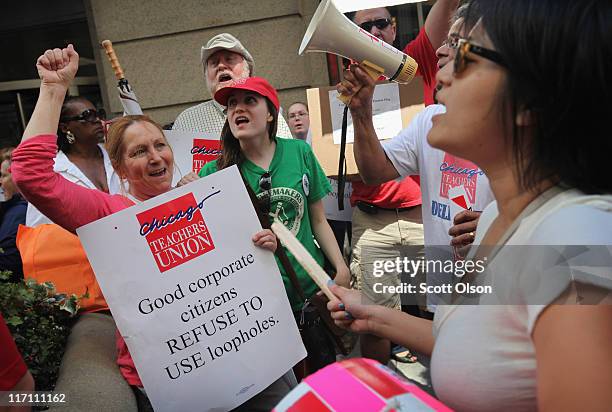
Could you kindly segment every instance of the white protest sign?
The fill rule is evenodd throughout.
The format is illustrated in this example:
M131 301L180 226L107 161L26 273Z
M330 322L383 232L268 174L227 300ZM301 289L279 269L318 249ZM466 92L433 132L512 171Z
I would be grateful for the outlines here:
M400 103L399 87L397 83L377 84L374 90L372 103L373 123L377 135L380 140L391 138L397 135L403 129L402 122ZM339 145L341 141L341 137L343 110L345 106L338 98L338 92L335 90L329 90L329 99L333 132L333 143ZM347 132L346 139L347 143L354 143L354 129L350 112L347 113Z
M238 406L267 387L306 355L273 253L253 245L251 238L261 227L236 166L232 167L81 227L77 231L117 325L128 346L147 393L156 411L199 410L226 411Z
M220 144L220 137L208 134L177 130L164 130L164 134L170 145L174 154L175 167L173 185L175 185L182 177L190 172L198 173L201 168L208 162L217 159L221 153Z
M351 221L353 209L350 203L350 198L352 191L352 185L349 181L345 183L344 201L344 210L339 210L338 205L338 181L335 179L328 178L329 182L332 187L332 191L323 198L323 202L326 218L330 220L347 221Z

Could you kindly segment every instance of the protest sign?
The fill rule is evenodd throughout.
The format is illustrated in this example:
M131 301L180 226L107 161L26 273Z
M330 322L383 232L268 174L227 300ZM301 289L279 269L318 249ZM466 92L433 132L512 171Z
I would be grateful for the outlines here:
M173 185L182 177L190 172L198 173L201 168L208 162L217 159L221 153L221 144L219 136L204 133L175 130L164 130L164 133L174 153L175 169Z
M336 179L328 178L330 184L333 190L323 198L323 202L326 218L330 220L345 221L351 222L353 209L350 205L350 199L352 192L352 185L349 181L345 183L344 200L344 210L339 210L338 205L338 182Z
M261 228L237 168L231 167L82 227L77 231L117 325L129 348L141 379L155 410L229 410L241 404L267 387L306 355L273 253L253 245L251 238Z
M313 151L327 176L336 176L338 172L338 161L340 148L339 139L344 105L337 98L338 94L335 87L321 87L307 90L307 97L310 120L310 130L312 134L312 145ZM373 123L380 140L389 139L398 134L401 129L407 127L414 116L423 109L423 84L421 78L415 78L410 84L381 83L376 86L373 102ZM348 123L346 153L346 171L348 175L359 174L357 168L352 147L353 135L351 120L349 115Z

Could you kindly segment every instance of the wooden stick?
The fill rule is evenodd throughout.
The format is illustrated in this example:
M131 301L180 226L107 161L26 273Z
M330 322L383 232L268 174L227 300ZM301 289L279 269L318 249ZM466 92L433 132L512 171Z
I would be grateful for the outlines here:
M101 44L104 48L116 76L117 80L120 80L124 78L124 74L114 50L111 40L104 40Z
M331 279L294 235L281 223L275 221L271 226L272 231L275 233L285 247L289 250L304 269L325 295L331 300L336 298L328 287L328 283Z

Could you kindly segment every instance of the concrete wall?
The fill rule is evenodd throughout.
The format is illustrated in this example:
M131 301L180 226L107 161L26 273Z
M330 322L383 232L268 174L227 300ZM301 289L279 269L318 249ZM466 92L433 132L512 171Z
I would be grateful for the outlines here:
M327 65L324 54L314 53L298 56L297 51L306 28L318 4L316 0L149 0L84 0L93 44L98 44L107 38L112 41L127 78L134 89L145 112L162 124L173 121L183 109L210 98L204 82L202 68L199 58L201 46L217 33L228 32L239 38L255 59L255 74L266 78L278 89L282 105L286 108L293 100L306 100L305 88L328 85ZM116 92L116 81L103 49L101 48L95 57L104 104L114 112L122 111Z

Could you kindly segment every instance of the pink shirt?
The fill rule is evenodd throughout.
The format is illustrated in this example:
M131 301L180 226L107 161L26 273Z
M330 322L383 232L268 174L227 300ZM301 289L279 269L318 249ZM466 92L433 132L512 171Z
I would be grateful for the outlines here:
M69 181L53 170L54 160L57 154L57 135L39 135L22 142L12 153L11 171L13 180L25 198L55 223L74 233L79 227L132 206L134 202L121 195L110 195L101 191L84 187ZM142 386L141 382L130 354L123 338L117 332L117 349L118 353L117 362L124 377L130 385Z

